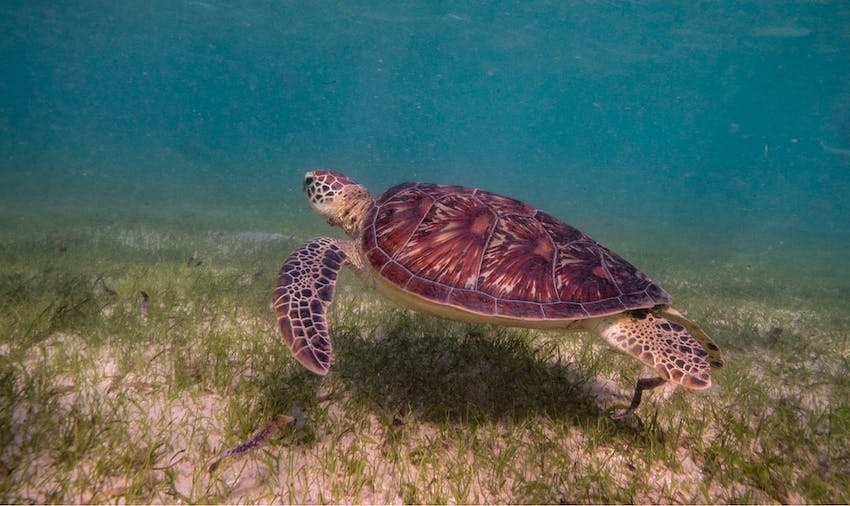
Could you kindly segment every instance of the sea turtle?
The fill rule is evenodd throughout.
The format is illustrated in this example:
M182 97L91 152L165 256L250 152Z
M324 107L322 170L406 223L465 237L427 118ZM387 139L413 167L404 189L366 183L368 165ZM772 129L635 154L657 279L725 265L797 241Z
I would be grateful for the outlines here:
M347 265L368 285L401 306L451 319L522 327L596 333L615 348L633 356L657 371L659 377L639 379L629 409L611 416L616 419L631 415L640 403L641 392L671 381L695 390L711 386L709 371L724 365L718 346L698 327L670 306L671 296L631 264L575 228L527 204L514 199L472 187L410 182L397 185L374 199L365 187L343 174L328 170L307 171L302 187L309 204L332 225L340 226L353 240L318 237L310 240L287 258L280 271L273 302L280 331L295 357L308 369L324 376L331 366L332 350L326 318L340 268Z

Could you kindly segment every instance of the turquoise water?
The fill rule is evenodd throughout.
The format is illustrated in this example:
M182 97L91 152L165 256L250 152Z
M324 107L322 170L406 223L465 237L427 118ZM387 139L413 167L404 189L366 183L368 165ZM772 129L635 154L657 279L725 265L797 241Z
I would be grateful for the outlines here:
M616 250L682 262L734 255L812 270L834 281L850 278L844 259L850 250L850 6L845 2L530 2L516 3L390 2L227 2L214 0L140 2L3 2L0 18L0 226L22 228L192 222L204 227L278 232L297 227L301 236L326 233L299 195L301 174L317 166L345 171L377 192L405 179L468 184L516 196L561 217Z
M850 0L469 2L229 0L2 1L0 5L0 393L0 502L357 502L848 503L850 475L850 160ZM639 362L607 353L599 338L454 325L393 310L345 272L328 316L337 361L328 378L309 377L281 342L270 305L280 263L310 236L340 235L312 212L301 194L303 172L320 167L343 171L378 193L404 180L466 184L520 198L572 224L630 261L672 295L676 306L717 342L726 358L709 391L659 390L647 395L635 419L609 424L607 414L629 403ZM227 462L214 474L209 460L281 412L293 415L296 425L249 460Z

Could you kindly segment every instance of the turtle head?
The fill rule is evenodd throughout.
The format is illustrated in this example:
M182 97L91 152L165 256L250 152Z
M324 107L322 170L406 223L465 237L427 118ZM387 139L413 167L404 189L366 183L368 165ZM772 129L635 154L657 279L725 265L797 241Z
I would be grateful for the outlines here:
M369 208L373 202L372 196L365 187L348 177L340 173L327 170L318 170L305 173L303 185L303 191L310 205L332 225L339 226L344 229L349 236L357 237L362 229L362 223Z

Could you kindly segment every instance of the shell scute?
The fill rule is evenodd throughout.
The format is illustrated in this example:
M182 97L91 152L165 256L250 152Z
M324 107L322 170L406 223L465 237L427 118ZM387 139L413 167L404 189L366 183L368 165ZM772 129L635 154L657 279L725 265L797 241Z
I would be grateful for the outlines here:
M377 242L388 255L392 256L405 246L406 242L419 226L423 218L433 204L434 199L427 194L412 189L407 191L403 191L393 198L378 206L374 219L374 229L373 233Z
M421 192L437 199L449 195L455 194L462 195L466 195L474 193L476 189L471 187L456 185L448 185L428 183L415 183L415 187Z
M475 193L475 197L485 204L497 211L500 216L505 216L509 214L517 214L532 215L538 210L528 204L509 197L478 189Z
M549 319L577 319L586 318L590 316L581 303L570 302L559 302L555 303L542 305L545 317Z
M541 319L545 317L541 305L537 303L518 301L502 300L500 299L496 301L496 314L505 316L526 318Z
M412 274L405 268L394 262L386 263L380 274L398 286L405 286L412 276Z
M459 290L457 289L452 291L449 300L450 304L466 308L480 313L489 314L495 314L496 306L496 298L479 291L469 290Z
M537 211L535 216L543 228L557 244L567 245L576 241L594 242L591 238L577 229L572 227L552 216L542 211Z
M406 289L427 299L439 302L445 302L448 298L451 290L448 286L418 277L412 277L406 285Z
M379 248L374 248L367 253L367 258L370 263L376 270L380 271L391 259Z
M485 246L493 225L496 220L488 208L475 199L449 194L434 202L404 246L396 250L394 259L418 275L426 279L446 284L453 287L474 288L476 284ZM385 242L379 239L379 245L383 246Z
M546 302L558 301L558 297L552 276L556 247L542 231L540 224L530 216L513 215L509 218L500 220L487 247L478 281L478 289L498 298Z
M555 268L554 276L560 300L573 301L581 303L601 300L619 296L621 292L610 275L601 259L600 248L595 242L582 240L570 243L561 247Z
M647 284L650 283L649 278L620 256L604 247L598 246L601 253L603 263L613 279L617 280L620 290L624 293L629 293L641 291L645 289Z
M672 302L672 296L663 289L650 281L648 281L648 285L645 289L645 293L659 304L667 304Z
M609 314L621 312L632 308L627 308L618 297L603 300L583 303L583 307L592 315Z
M627 293L620 296L620 301L627 307L650 307L656 305L659 299L655 299L644 291L641 292Z
M377 245L375 234L375 229L374 224L370 224L365 227L362 236L362 241L361 245L364 251L368 252L375 248Z

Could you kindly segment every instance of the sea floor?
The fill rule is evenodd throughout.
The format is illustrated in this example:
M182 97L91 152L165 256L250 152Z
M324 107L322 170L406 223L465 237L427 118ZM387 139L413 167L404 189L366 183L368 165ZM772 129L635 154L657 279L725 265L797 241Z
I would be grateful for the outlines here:
M438 503L669 502L850 503L850 284L844 274L812 261L826 254L818 248L786 255L685 245L676 250L632 235L610 245L673 294L680 310L701 325L723 348L727 366L713 373L714 387L703 393L668 387L649 393L636 416L614 423L607 415L627 405L636 379L648 373L633 359L614 353L595 337L456 323L408 312L370 293L351 275L344 275L329 318L336 362L327 378L312 375L297 364L278 336L270 303L277 270L284 258L307 238L330 231L318 218L267 214L223 205L201 212L179 208L93 214L83 205L36 214L9 208L0 222L0 502L277 502ZM243 441L276 414L291 417L265 445L248 455L217 460L222 451Z

